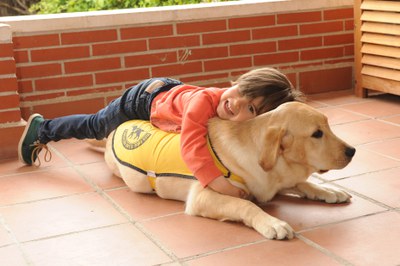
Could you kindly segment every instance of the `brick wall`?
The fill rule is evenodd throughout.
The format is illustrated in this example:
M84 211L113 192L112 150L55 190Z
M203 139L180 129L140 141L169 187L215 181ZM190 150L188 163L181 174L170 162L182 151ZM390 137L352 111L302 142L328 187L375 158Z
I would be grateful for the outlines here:
M21 119L20 104L20 99L18 93L18 89L16 73L16 63L14 59L12 38L10 26L4 24L0 24L0 148L0 158L6 158L15 156L16 152L15 152L18 140L15 136L18 136L22 134L24 123Z
M1 114L0 123L19 122L21 109L22 118L26 120L31 113L40 112L47 118L75 113L88 113L97 111L122 92L126 88L146 78L160 76L166 76L176 78L191 84L209 86L226 86L239 75L251 69L266 66L273 66L285 72L296 86L308 94L353 88L353 13L352 6L347 5L278 12L260 12L253 14L236 14L205 16L205 12L197 18L178 18L174 17L150 22L124 22L117 25L79 26L30 32L24 28L12 32L12 41L1 44L0 55L1 100L0 109ZM18 28L17 21L7 22L13 27ZM51 27L51 19L43 22ZM136 21L133 13L130 21Z

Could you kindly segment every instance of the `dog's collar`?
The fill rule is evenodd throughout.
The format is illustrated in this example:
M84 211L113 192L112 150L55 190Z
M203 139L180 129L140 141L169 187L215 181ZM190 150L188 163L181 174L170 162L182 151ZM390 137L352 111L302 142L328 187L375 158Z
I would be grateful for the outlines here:
M231 179L231 180L245 185L245 182L243 178L239 176L232 173L221 161L214 149L211 142L210 138L207 136L207 145L212 156L217 167L223 174L225 178L227 178Z

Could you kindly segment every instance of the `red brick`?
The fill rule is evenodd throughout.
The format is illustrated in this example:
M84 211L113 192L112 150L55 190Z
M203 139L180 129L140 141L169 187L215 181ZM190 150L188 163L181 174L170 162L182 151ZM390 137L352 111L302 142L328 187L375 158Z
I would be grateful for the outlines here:
M61 40L62 44L73 44L92 43L97 42L112 41L117 40L117 31L115 30L100 30L96 31L82 31L78 32L62 33L61 36Z
M15 122L19 122L21 119L21 114L18 107L13 110L6 110L8 111L1 110L0 113L0 123L6 123ZM3 140L4 135L0 135L2 136L0 139ZM4 148L3 144L2 146L1 145L2 149ZM15 134L14 137L15 139ZM22 132L21 133L22 135Z
M70 73L89 72L103 70L114 69L121 68L121 65L120 58L100 58L102 59L82 60L70 62L65 62L64 64L65 68L65 72L68 74Z
M93 80L92 75L81 75L79 76L65 76L53 78L40 79L35 81L35 87L37 91L55 90L59 89L74 88L80 87L91 86L93 85Z
M82 100L78 101L68 102L59 102L51 104L39 105L33 107L33 112L42 114L45 118L53 118L67 115L83 113L94 113L104 107L104 98L96 98L94 99Z
M14 49L31 48L45 47L52 46L56 46L60 45L59 36L58 34L50 34L46 35L41 35L21 36L13 37Z
M353 8L346 8L342 9L326 10L323 11L324 19L325 20L345 19L352 19L354 16L353 12Z
M254 64L257 66L279 64L291 62L295 62L299 61L299 54L296 50L296 52L292 52L276 53L264 55L258 55L254 56Z
M29 60L28 51L24 50L19 50L21 51L14 51L14 58L17 63L24 63L29 62Z
M27 102L34 102L43 100L47 100L54 99L65 96L65 93L63 92L57 92L55 93L37 94L32 94L28 96L23 96L21 97L22 101Z
M354 58L341 58L339 59L329 60L323 61L327 64L331 64L346 63L352 63L354 62Z
M290 74L285 74L289 80L292 84L295 89L297 86L297 77L296 79L297 74L295 73L288 73Z
M347 56L354 56L354 44L350 45L348 45L344 47L344 55Z
M0 153L0 159L13 159L17 158L17 150L19 138L17 137L21 136L24 129L24 126L20 124L8 127L0 128L0 148L1 146ZM19 122L21 118L20 111L16 110L0 114L1 118L5 117L6 119L11 121L5 121L7 122ZM2 123L4 121L0 121Z
M214 33L204 34L203 37L203 44L207 45L208 44L232 43L235 42L247 41L250 40L250 31L248 30L241 30L239 31L231 31L218 33Z
M235 58L221 59L209 61L204 62L204 67L206 72L209 71L214 71L231 69L242 68L247 68L252 66L252 62L251 57L241 57L239 58Z
M327 22L308 24L304 25L300 25L300 35L317 34L333 32L342 31L343 29L343 22L341 21L335 21L331 22Z
M186 63L181 63L170 65L154 67L152 69L152 75L155 76L174 76L192 73L197 73L202 72L202 63L200 62L188 62Z
M206 32L219 31L226 30L226 20L216 20L214 21L205 21L197 22L179 23L175 26L177 26L177 33L180 34L201 33Z
M27 80L23 81L19 80L17 81L18 85L18 92L21 93L28 93L33 91L33 81L31 80Z
M149 40L149 44L150 50L156 49L160 49L177 48L184 47L199 46L200 44L200 37L197 35L193 35L189 36L169 37L167 37L157 38Z
M177 57L176 52L164 52L162 53L158 53L139 55L129 56L125 57L125 66L128 67L148 66L151 65L168 64L177 62Z
M17 84L17 80L15 77L11 77L9 78L0 78L0 92L8 92L17 91L18 87Z
M276 50L276 42L262 42L260 43L254 43L244 44L234 45L230 46L230 55L233 56L238 55L253 54L266 53L275 52Z
M147 42L144 40L134 40L132 41L123 41L110 43L98 44L94 44L92 48L93 50L93 54L94 56L101 55L108 55L126 53L131 53L142 52L147 50Z
M324 43L325 46L330 45L334 45L349 44L353 44L354 42L354 37L353 33L345 33L347 34L342 34L325 36L323 37Z
M0 45L0 57L12 57L13 55L13 47L12 43L3 43L1 44Z
M304 48L309 48L313 47L322 46L322 37L317 36L319 37L311 37L294 39L286 40L280 40L278 43L278 49L281 50L292 50Z
M229 19L229 29L246 28L260 27L274 25L275 23L275 15L268 15L266 16L247 17L243 18L235 18Z
M354 20L346 20L345 23L345 30L348 31L354 31Z
M343 55L343 48L341 47L332 47L334 48L329 48L315 49L311 50L301 51L301 60L304 61L311 60L324 59L342 57Z
M156 26L135 27L133 28L125 28L120 30L122 39L136 39L140 38L157 37L172 35L173 33L173 29L172 25L158 25Z
M122 93L122 86L111 86L113 87L108 87L92 89L76 90L67 92L67 96L73 96L89 94L95 94L100 93L117 91L121 91L121 95Z
M184 83L189 84L192 82L196 82L198 83L199 81L202 82L202 86L204 86L203 81L204 83L207 79L208 80L225 79L228 78L228 74L226 73L219 74L215 74L205 75L196 76L181 78L180 80Z
M210 59L223 57L227 57L228 55L228 47L224 46L218 46L220 47L200 48L190 49L191 54L189 55L188 60L195 60ZM182 51L183 50L179 51L179 55L182 55Z
M325 61L310 61L312 62L302 63L292 63L284 66L280 66L280 69L289 69L291 70L301 68L309 67L314 66L312 67L318 66L322 66L324 62Z
M128 82L130 81L149 78L149 69L147 68L143 68L139 69L133 69L116 71L101 73L96 73L95 76L96 84L106 84L111 83Z
M278 38L283 37L294 36L298 35L298 29L297 25L292 25L288 26L281 26L258 29L255 29L251 32L253 32L253 39L263 39Z
M15 91L14 93L10 95L6 95L0 96L0 109L4 109L19 108L19 96L18 96Z
M320 21L322 17L321 12L319 11L314 11L310 12L292 13L281 14L277 14L277 23L279 24L298 23L307 22L311 22Z
M62 73L61 64L57 63L54 63L50 64L33 65L18 67L17 70L17 77L20 79L24 79L38 77L42 77L59 75Z
M319 70L300 73L299 79L300 83L300 89L305 93L311 94L314 93L319 93L331 91L343 90L352 88L352 67L347 67L343 68Z
M89 57L90 55L89 47L87 46L81 46L77 47L72 47L48 49L44 49L31 51L31 57L33 62L49 61L60 60L71 59Z
M16 67L15 62L14 60L4 60L0 61L0 75L3 74L15 74Z

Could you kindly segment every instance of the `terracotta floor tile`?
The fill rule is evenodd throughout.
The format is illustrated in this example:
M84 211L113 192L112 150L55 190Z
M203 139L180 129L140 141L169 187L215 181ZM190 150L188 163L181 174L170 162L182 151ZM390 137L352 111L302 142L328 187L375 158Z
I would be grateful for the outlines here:
M379 121L375 120L367 120L365 121L360 121L352 123L337 125L332 126L332 130L340 137L348 143L352 145L358 145L381 140L386 139L396 138L400 136L400 127Z
M83 164L96 162L100 162L104 161L104 154L96 150L91 149L88 143L83 140L69 139L71 140L64 140L57 142L51 142L50 145L60 153L68 160L75 164Z
M317 109L328 117L328 121L331 126L334 125L347 123L351 122L364 120L369 119L364 116L352 113L342 109L335 107L326 107L328 108L323 108Z
M362 148L372 151L400 160L400 135L399 138L380 141L369 144L363 145Z
M377 265L400 265L399 247L400 231L400 214L392 212L385 213L364 217L319 229L304 233L303 235L318 244L350 262L354 265L376 266Z
M365 149L359 146L353 159L344 169L338 170L332 170L324 174L320 175L322 178L332 180L337 179L363 174L370 172L373 172L391 168L400 166L400 161L386 157L382 155L376 153Z
M5 205L26 202L43 199L56 197L85 192L94 191L72 168L67 167L65 168L52 169L43 171L39 167L36 171L22 174L6 176L0 178L0 206Z
M52 153L52 158L50 162L44 162L42 159L42 163L40 167L33 166L29 166L25 165L18 160L17 158L13 159L4 160L0 161L0 177L3 176L13 174L19 174L24 173L35 172L39 170L46 170L59 168L66 167L68 166L67 162L66 162L55 153Z
M262 208L271 215L289 223L295 231L303 230L309 228L323 225L340 221L344 219L348 219L373 213L386 210L359 197L353 196L350 203L336 204L330 204L323 202L315 201L287 196L278 196Z
M0 248L0 265L9 266L24 266L29 265L24 258L23 255L17 246L8 246L6 247Z
M155 265L171 261L169 257L142 233L130 224L123 224L121 225L87 231L39 241L35 241L23 244L23 247L29 257L35 265L43 266L82 265Z
M77 168L85 177L89 179L101 188L106 189L114 188L126 186L122 179L114 175L113 174L104 161L102 162L93 163L82 165L77 166Z
M263 239L263 237L255 231L240 223L234 223L222 222L200 217L195 217L183 214L179 214L154 220L143 222L144 226L150 231L152 235L166 246L180 258L191 256L242 244L249 243Z
M188 265L193 266L215 265L222 266L236 266L250 265L254 266L259 265L294 265L298 266L305 265L322 265L326 266L331 265L341 265L332 258L309 246L298 239L295 239L291 241L267 241L247 246L237 249L230 250L208 256L190 261L187 262Z
M387 94L385 95L371 97L369 101L365 101L354 104L351 104L343 106L341 108L376 118L400 114L400 96L389 95Z
M340 185L344 186L362 194L366 196L393 207L400 207L400 168L395 168L389 170L381 171L374 173L365 174L360 176L353 177L341 180L335 182Z
M47 237L99 227L126 222L128 220L117 212L108 202L98 195L94 193L67 197L49 200L17 205L2 208L1 212L5 222L14 233L19 241L25 241Z
M166 200L162 199L155 195L137 193L133 192L128 188L125 188L116 190L108 191L106 193L134 220L140 220L155 217L162 216L170 214L184 211L184 204L185 203L171 200Z

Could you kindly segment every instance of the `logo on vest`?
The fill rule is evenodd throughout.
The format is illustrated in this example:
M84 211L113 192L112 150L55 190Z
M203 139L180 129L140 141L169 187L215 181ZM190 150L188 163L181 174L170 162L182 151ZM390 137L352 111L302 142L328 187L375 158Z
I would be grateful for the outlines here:
M137 148L141 146L151 135L152 134L148 132L150 128L146 129L146 127L132 126L130 129L128 128L123 131L122 138L121 137L122 143L124 148L128 150L132 150Z

